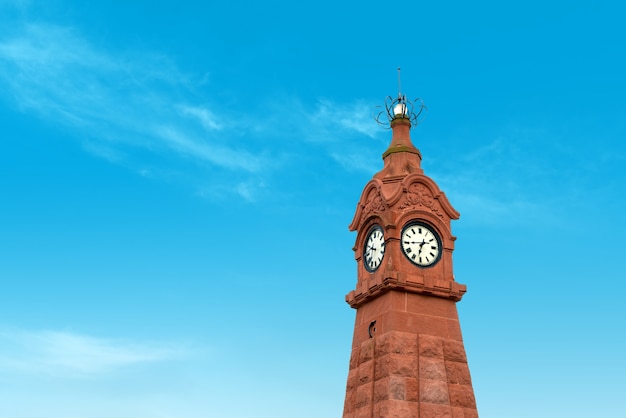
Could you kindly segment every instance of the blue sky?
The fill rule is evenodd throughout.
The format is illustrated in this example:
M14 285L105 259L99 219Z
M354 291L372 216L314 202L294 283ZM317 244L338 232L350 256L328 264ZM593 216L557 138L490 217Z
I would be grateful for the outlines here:
M161 2L0 0L0 312L0 416L15 418L159 418L163 417L312 418L341 416L355 314L343 300L355 284L354 235L347 230L364 184L383 166L380 158L391 136L370 117L387 95L397 94L396 67L402 67L402 90L410 97L422 97L429 109L424 122L411 131L414 144L422 151L424 171L438 183L462 217L452 225L457 239L454 257L456 279L469 287L458 307L481 418L626 416L623 400L626 385L623 238L626 233L626 121L626 32L622 20L626 10L616 2L406 2L396 5L374 2Z

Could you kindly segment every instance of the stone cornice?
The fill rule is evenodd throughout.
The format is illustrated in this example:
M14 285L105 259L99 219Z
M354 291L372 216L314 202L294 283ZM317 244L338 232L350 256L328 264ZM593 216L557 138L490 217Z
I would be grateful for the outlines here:
M346 301L351 307L356 309L373 299L388 291L394 290L427 295L446 299L450 299L456 302L460 301L466 292L466 286L455 281L441 280L429 280L425 282L422 277L409 277L405 274L399 273L389 273L382 279L373 279L359 285L356 290L349 292L346 296Z

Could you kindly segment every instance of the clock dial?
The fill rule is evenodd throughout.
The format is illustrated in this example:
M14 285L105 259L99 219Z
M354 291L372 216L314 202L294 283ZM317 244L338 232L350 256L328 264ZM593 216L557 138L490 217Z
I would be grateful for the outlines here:
M373 272L378 269L384 257L385 251L384 233L382 227L376 225L369 232L365 241L363 252L363 260L366 271Z
M436 231L425 223L415 221L406 225L402 231L401 240L401 246L404 253L410 261L420 267L428 267L433 265L438 262L441 256L441 240Z

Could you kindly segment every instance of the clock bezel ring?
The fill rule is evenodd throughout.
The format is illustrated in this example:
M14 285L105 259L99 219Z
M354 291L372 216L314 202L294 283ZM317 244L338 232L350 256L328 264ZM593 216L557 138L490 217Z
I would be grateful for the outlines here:
M362 245L362 262L365 269L368 273L373 273L379 269L383 262L386 252L386 241L385 232L382 226L378 224L375 224L369 228ZM369 267L369 266L366 260L366 251L368 239L375 230L379 230L382 234L383 238L383 243L385 247L383 251L382 257L380 262L377 266L373 268Z
M437 228L433 225L427 222L420 220L412 220L408 221L402 229L400 237L400 244L401 250L404 255L411 264L419 268L425 269L433 267L438 264L442 257L443 253L443 248L441 236ZM430 231L434 236L437 242L439 250L437 256L433 261L426 265L419 264L412 259L406 252L402 238L404 234L407 229L414 226L420 226L424 227Z

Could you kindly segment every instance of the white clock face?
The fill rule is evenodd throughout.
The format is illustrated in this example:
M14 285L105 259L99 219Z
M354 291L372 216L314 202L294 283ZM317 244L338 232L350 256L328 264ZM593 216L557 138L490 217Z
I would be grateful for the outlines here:
M364 265L367 271L372 272L378 269L378 268L382 262L385 252L385 247L384 234L383 230L380 226L376 225L370 231L366 239L363 252L363 259Z
M401 241L401 246L404 253L411 262L421 267L428 267L433 265L438 262L441 256L441 241L437 233L430 227L423 223L414 221L405 226L402 232Z

